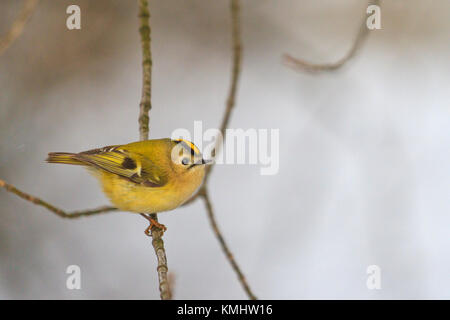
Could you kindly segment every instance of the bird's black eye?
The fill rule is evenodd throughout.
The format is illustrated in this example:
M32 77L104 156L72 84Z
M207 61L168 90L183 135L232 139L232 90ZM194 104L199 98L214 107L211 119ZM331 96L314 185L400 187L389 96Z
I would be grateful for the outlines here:
M183 165L188 165L189 163L189 159L187 158L183 158L181 162Z

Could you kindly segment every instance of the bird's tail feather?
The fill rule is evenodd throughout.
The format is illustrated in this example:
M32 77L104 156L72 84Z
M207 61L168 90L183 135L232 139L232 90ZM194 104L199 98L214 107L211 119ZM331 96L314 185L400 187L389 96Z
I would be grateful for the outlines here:
M48 154L48 158L45 160L49 163L59 163L63 164L82 165L86 165L86 164L74 158L74 156L77 154L73 153L55 152L54 153L50 153Z

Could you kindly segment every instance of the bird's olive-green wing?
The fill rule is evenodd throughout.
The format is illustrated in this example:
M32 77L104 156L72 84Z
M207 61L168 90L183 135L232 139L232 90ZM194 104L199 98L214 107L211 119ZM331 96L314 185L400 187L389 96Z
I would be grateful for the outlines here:
M166 184L168 177L167 173L149 159L137 153L131 152L122 148L119 146L111 146L79 153L74 157L78 160L84 162L98 168L120 176L126 178L135 183L150 187L160 187Z

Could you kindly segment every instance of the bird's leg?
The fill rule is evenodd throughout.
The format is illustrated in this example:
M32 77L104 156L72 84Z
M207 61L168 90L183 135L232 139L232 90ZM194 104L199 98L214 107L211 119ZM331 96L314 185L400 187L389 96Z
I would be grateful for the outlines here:
M142 214L140 215L147 219L150 223L150 224L146 229L145 231L144 231L147 236L151 236L151 231L153 227L155 227L163 231L164 233L167 229L167 227L165 225L161 224L157 221L148 215L140 213Z

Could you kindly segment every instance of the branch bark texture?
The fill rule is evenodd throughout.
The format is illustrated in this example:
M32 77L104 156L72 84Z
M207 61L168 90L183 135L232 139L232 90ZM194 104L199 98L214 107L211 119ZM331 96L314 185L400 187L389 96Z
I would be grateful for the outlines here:
M114 207L110 206L104 206L96 208L70 212L65 211L37 197L31 195L19 189L12 185L5 182L4 180L0 179L0 187L2 187L6 190L14 194L15 194L21 198L40 206L41 206L52 212L60 217L70 219L77 218L115 211L118 211L118 209Z
M147 140L149 137L149 112L151 108L151 77L152 67L151 44L151 31L149 22L150 16L150 12L148 2L147 0L138 0L139 8L139 18L140 24L139 31L141 39L142 55L142 68L143 68L141 101L140 103L139 126L140 140ZM157 266L160 294L161 299L166 300L171 299L171 292L169 287L167 260L163 238L162 240L163 230L156 227L153 227L151 231L152 243L157 259L158 266ZM152 213L150 217L157 222L158 220L156 213Z
M151 31L149 22L150 14L147 0L138 0L139 4L139 15L138 15L140 24L139 31L141 39L142 55L142 66L143 70L142 81L142 88L139 119L139 126L140 140L148 140L149 136L149 112L151 108L151 83L152 63L151 46L150 48L151 36Z

